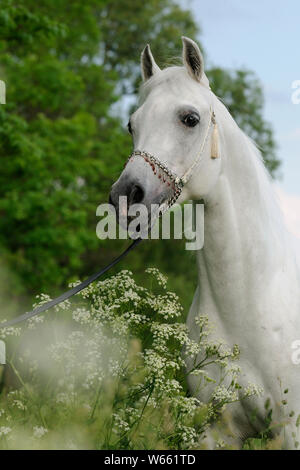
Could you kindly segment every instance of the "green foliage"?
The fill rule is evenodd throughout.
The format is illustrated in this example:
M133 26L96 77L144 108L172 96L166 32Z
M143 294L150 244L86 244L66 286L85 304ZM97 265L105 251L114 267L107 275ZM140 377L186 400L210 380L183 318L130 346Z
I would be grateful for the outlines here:
M1 0L0 21L0 78L7 84L7 104L0 107L0 191L1 317L11 315L16 300L26 293L46 291L52 294L76 276L86 276L120 252L123 242L104 244L95 237L96 205L107 200L111 184L116 180L131 149L131 142L113 106L124 94L135 94L140 80L139 55L146 43L150 43L158 63L163 66L181 54L181 34L196 38L200 31L191 14L173 0L149 0L145 3L134 0L71 0ZM204 353L204 362L193 364L203 386L212 383L205 371L205 360L211 358L220 368L220 383L216 384L210 401L204 405L185 394L181 352L182 346L192 346L181 321L185 315L176 297L165 291L164 279L159 274L160 290L156 293L135 284L129 276L124 274L94 286L77 298L73 310L63 312L66 303L57 310L59 318L52 314L43 325L39 325L40 318L26 324L21 338L18 328L7 330L10 366L19 390L3 389L0 398L0 444L2 448L191 448L200 446L204 430L223 407L235 400L240 392L236 369L227 368L237 351L222 352L221 346L207 342L205 319L198 319L200 343L193 346ZM262 148L267 166L274 176L278 167L272 130L263 118L263 97L261 87L252 73L245 71L230 72L215 68L208 73L214 92L221 97L239 124ZM144 266L158 266L169 275L171 288L180 294L186 312L196 286L196 269L192 254L185 252L181 241L147 241L127 260L143 286L146 282ZM227 373L233 375L231 386L225 389L223 385ZM261 440L248 443L250 448L267 444ZM22 298L22 311L27 300ZM246 394L256 393L249 389Z
M135 93L140 79L139 54L146 43L150 43L154 54L161 66L181 53L181 34L196 38L200 31L190 11L184 9L173 0L149 0L146 4L137 1L89 0L84 2L60 0L2 0L0 15L0 76L7 84L7 104L0 109L0 158L2 170L0 176L0 239L1 260L11 274L5 284L9 297L46 290L54 293L76 275L85 276L112 258L124 245L120 242L109 242L109 249L95 237L96 218L94 214L99 203L107 201L110 186L116 180L131 149L131 141L115 111L114 104L121 99L121 92ZM238 72L235 76L221 70L210 73L216 93L225 97L230 93L227 103L237 120L265 150L265 158L272 172L278 164L273 154L272 132L261 116L262 102L260 88L252 76ZM182 242L152 241L143 244L130 258L130 266L142 279L145 265L157 265L170 276L170 282L180 295L186 309L190 303L196 282L196 269L190 254L184 253Z
M101 29L103 33L103 38L101 50L103 55L103 62L105 67L117 69L122 80L123 89L130 93L135 91L140 80L139 55L147 43L151 43L151 48L158 62L164 65L170 58L177 57L181 45L180 38L183 33L188 36L195 37L199 32L199 28L193 19L191 12L183 9L172 0L153 0L143 3L138 0L122 0L117 2L107 1L101 15Z
M29 6L28 2L16 2L13 0L2 0L0 13L1 49L15 51L16 47L20 51L25 51L28 47L32 48L37 41L46 39L46 38L60 34L63 34L64 30L61 24L45 15L44 15L38 10L32 12Z
M18 294L22 289L39 290L50 285L55 287L64 283L72 274L80 269L83 253L98 246L94 231L96 207L106 196L112 179L118 173L121 151L130 143L120 128L119 120L110 116L110 109L115 100L114 89L116 81L116 73L107 71L91 62L81 63L83 52L81 30L76 30L73 20L80 18L81 26L89 32L90 43L99 41L99 31L90 27L93 17L91 4L88 10L79 2L74 2L67 18L68 25L59 26L43 14L43 9L35 3L25 2L26 6L7 1L7 8L1 12L6 22L0 30L3 76L7 84L8 105L0 108L0 156L3 170L0 177L1 244L4 261L15 270L19 277L19 282L13 291ZM70 34L74 43L70 56L63 53ZM11 53L11 41L17 42ZM65 2L64 11L70 10ZM78 36L78 41L74 37L74 30Z

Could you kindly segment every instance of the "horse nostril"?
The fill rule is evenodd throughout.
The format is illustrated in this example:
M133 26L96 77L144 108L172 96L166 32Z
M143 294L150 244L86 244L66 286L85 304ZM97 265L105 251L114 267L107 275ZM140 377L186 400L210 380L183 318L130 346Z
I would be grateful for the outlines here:
M130 202L130 204L140 203L143 200L144 196L144 190L138 185L134 185L130 193L130 198L129 196Z

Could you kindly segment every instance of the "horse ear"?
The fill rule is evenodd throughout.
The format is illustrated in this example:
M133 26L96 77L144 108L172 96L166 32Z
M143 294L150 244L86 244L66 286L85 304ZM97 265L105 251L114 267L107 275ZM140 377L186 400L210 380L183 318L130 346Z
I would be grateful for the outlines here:
M147 44L147 45L144 49L141 55L141 68L143 80L145 81L152 77L156 72L160 71L160 69L156 63L151 52L151 50L149 44Z
M193 78L200 82L203 77L204 73L204 62L203 57L197 44L192 40L188 38L183 36L182 38L183 46L183 62L192 78Z

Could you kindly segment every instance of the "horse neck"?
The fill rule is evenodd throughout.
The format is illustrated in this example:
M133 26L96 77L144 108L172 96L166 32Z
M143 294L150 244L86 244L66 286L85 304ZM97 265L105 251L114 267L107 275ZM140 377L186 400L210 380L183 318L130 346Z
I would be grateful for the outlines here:
M205 234L204 247L199 253L199 260L200 292L203 291L203 295L209 295L222 315L238 314L243 308L247 311L253 301L271 277L279 263L283 262L285 256L284 249L284 231L279 210L270 180L260 160L259 152L251 142L238 127L223 106L218 102L216 111L220 129L220 144L222 151L223 167L222 172L216 185L205 200L205 211L204 230Z

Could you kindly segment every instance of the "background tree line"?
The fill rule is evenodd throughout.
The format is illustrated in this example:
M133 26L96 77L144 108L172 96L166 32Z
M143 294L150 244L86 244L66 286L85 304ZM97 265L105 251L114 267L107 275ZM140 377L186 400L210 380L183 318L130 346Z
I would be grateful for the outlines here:
M39 0L0 0L0 78L7 83L7 104L0 107L0 220L1 286L10 299L18 299L42 292L54 294L67 285L68 281L86 276L117 254L125 244L119 241L100 242L95 235L97 220L95 213L98 204L106 202L111 184L116 180L131 149L131 141L121 116L116 115L117 104L126 95L135 98L140 79L139 55L146 43L150 43L157 62L163 67L170 57L180 56L182 33L199 41L201 31L190 11L184 9L173 0L149 0L145 3L137 0ZM208 71L213 91L220 96L242 128L255 140L262 150L266 164L274 177L279 166L271 126L263 119L263 96L261 86L253 73L246 70L231 71L215 68ZM145 266L156 266L169 276L172 288L180 295L184 304L188 305L192 297L196 279L196 272L191 254L185 252L181 241L148 241L127 259L126 266L141 277Z

